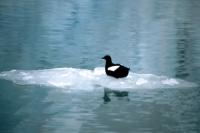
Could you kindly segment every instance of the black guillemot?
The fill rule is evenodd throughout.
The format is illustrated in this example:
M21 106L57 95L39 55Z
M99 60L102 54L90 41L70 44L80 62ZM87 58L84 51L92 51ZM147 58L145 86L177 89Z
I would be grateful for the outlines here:
M126 67L119 64L113 64L112 61L111 57L108 55L105 56L101 59L105 59L106 61L105 67L105 71L108 76L111 76L117 78L122 78L128 76L128 74L130 69Z

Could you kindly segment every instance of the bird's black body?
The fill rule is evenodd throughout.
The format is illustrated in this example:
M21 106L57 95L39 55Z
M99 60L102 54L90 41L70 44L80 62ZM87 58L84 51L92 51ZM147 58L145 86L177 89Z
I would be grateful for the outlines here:
M105 56L101 59L105 59L106 61L105 67L105 71L108 76L111 76L117 78L122 78L128 76L129 71L130 69L126 67L119 64L113 64L112 61L111 57L108 55ZM109 70L109 68L113 67L113 66L117 68L114 70Z

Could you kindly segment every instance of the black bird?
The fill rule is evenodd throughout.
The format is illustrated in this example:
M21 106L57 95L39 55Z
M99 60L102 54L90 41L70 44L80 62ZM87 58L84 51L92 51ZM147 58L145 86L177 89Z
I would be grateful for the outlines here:
M101 59L105 59L106 61L105 67L105 71L108 76L111 76L117 78L122 78L127 76L129 72L130 69L126 67L119 64L113 64L112 61L111 57L108 55L105 56Z

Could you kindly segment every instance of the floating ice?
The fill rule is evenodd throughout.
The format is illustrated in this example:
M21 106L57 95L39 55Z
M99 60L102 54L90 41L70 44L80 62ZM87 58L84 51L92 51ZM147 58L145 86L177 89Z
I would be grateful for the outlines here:
M182 80L173 78L171 78L164 76L158 76L151 74L139 74L130 72L128 77L120 79L116 79L105 75L104 68L100 67L99 67L92 70L83 69L69 68L56 68L52 69L36 70L14 70L2 72L0 74L0 78L3 79L10 80L17 84L24 85L40 85L56 87L62 88L73 89L79 89L84 90L93 89L101 87L115 89L137 89L144 88L142 89L155 88L169 88L194 87L197 85L196 84Z

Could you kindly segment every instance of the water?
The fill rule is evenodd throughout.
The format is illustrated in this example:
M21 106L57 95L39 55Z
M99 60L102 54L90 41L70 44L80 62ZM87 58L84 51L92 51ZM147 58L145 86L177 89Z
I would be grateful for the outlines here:
M35 133L79 133L118 133L125 132L129 133L166 132L189 132L196 133L200 132L200 92L199 88L200 78L200 42L199 38L200 32L199 28L200 24L199 12L200 2L196 0L191 1L185 0L162 0L158 1L150 0L125 0L121 1L105 0L97 1L81 0L75 1L66 0L54 1L40 0L36 1L32 0L27 1L23 0L0 0L0 92L0 133L20 133L24 132ZM102 68L105 62L99 59L108 53L113 57L113 61L130 67L132 72L126 79L117 80L106 76Z

